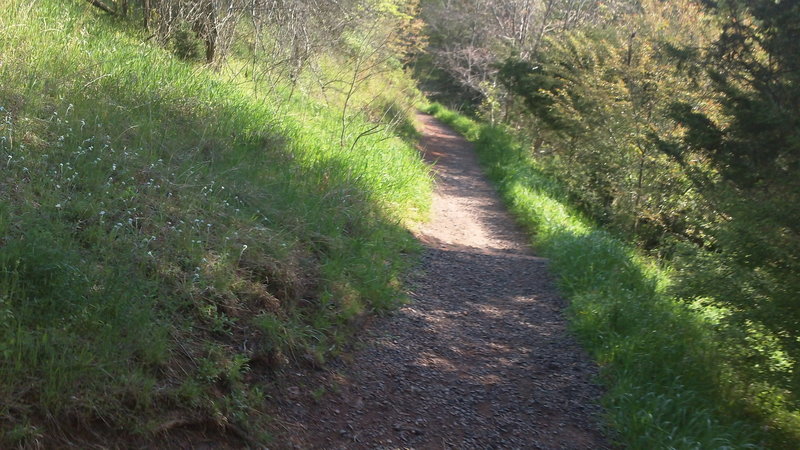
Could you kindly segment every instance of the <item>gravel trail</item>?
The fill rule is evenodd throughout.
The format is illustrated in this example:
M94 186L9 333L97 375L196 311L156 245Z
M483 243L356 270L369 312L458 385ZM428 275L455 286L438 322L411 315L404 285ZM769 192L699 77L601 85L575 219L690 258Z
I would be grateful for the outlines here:
M314 387L324 383L327 393L315 395L295 387L287 389L294 394L281 402L282 432L278 440L291 448L351 449L357 448L572 449L599 449L611 447L600 432L599 388L593 383L597 368L567 332L562 311L566 303L558 296L545 259L533 255L525 235L516 226L480 170L471 144L429 115L418 116L425 127L420 147L428 161L436 163L437 187L433 202L432 219L416 233L427 248L421 270L409 282L412 302L386 318L376 319L368 328L361 348L317 375L295 374Z

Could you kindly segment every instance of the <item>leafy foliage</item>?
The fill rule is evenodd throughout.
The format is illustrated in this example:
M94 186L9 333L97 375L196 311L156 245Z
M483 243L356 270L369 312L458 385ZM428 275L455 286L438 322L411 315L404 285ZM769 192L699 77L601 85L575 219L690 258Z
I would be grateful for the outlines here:
M720 381L725 379L725 360L720 357L720 343L704 314L667 294L668 274L622 241L596 226L593 221L574 207L563 185L547 175L519 142L503 128L475 123L434 103L429 111L451 124L475 142L481 161L515 216L531 233L533 245L549 258L562 290L570 300L569 310L572 327L601 366L601 380L609 389L604 399L608 421L619 444L629 448L756 448L760 438L756 425L737 420L739 402Z
M722 368L715 381L739 410L732 412L771 429L769 446L794 449L800 439L800 370L800 309L796 308L800 285L800 175L800 92L798 2L745 0L685 2L645 1L613 6L614 13L545 36L536 53L505 56L495 67L502 115L479 109L486 121L504 120L534 159L537 170L560 180L572 204L618 236L630 240L671 269L669 292L706 318L712 328Z

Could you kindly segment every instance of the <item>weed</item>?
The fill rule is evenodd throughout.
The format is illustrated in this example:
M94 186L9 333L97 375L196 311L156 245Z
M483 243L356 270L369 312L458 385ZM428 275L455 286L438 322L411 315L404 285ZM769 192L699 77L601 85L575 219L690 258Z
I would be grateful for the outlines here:
M321 387L316 388L311 392L312 398L313 398L315 402L320 402L327 393L327 389L323 386L319 386Z
M45 0L31 3L14 1L0 5L0 234L0 406L0 445L31 445L43 436L57 447L59 423L90 423L147 435L146 417L180 409L220 424L233 423L257 436L267 425L260 408L265 394L248 376L256 360L277 364L289 361L320 364L353 332L354 316L395 306L403 294L396 283L416 245L403 224L424 217L431 182L426 167L412 146L386 130L355 140L356 134L346 134L347 146L338 145L341 128L339 111L281 85L268 99L252 95L260 90L225 71L214 72L177 59L139 35L87 13L86 5ZM372 126L364 114L347 115L353 130Z

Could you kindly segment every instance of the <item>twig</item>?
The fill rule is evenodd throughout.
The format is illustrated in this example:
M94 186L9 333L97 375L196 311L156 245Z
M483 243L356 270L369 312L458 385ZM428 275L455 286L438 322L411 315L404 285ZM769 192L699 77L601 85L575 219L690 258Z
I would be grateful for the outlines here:
M111 15L115 15L117 14L115 10L101 1L99 0L85 0L89 3L98 8Z

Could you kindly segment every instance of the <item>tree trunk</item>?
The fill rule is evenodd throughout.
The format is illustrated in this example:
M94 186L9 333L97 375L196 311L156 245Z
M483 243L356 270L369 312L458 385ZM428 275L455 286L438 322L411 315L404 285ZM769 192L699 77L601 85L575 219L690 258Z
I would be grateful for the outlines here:
M216 10L213 1L209 0L206 0L207 10L206 14L203 14L199 20L206 22L204 23L200 23L198 28L203 31L203 38L205 42L206 58L206 63L211 64L216 60L218 34Z
M216 54L216 27L212 27L209 31L209 35L205 38L206 56L206 62L211 65L214 62Z
M143 16L144 26L145 30L149 30L149 23L151 7L150 0L142 0L143 10Z

